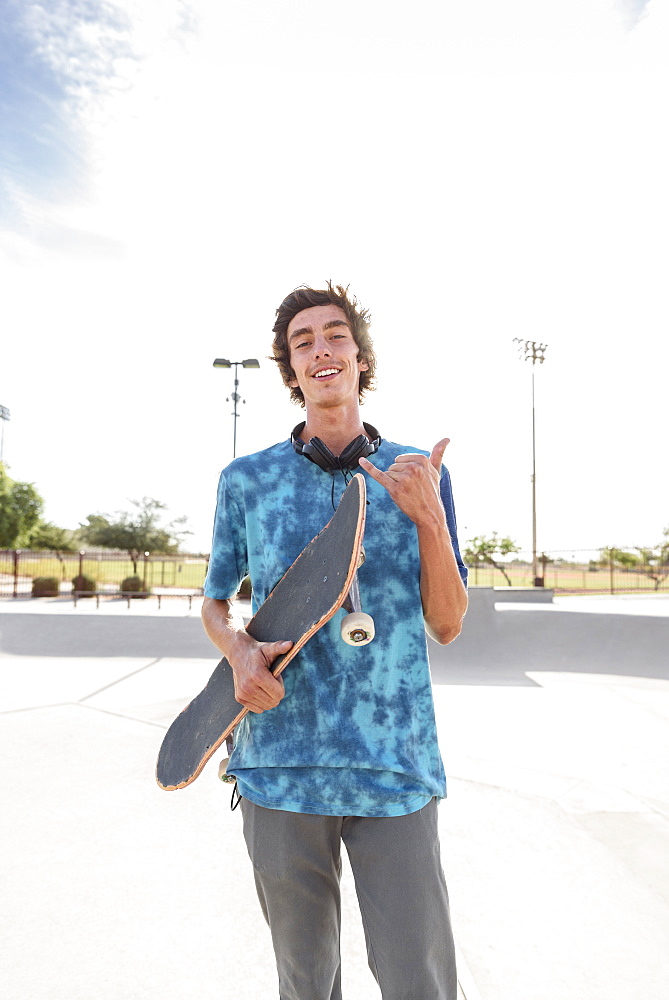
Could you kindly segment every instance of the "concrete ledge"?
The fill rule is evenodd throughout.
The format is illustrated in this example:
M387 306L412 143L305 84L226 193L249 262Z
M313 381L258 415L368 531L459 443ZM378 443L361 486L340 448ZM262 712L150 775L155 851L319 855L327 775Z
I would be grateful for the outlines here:
M469 615L472 611L479 612L483 611L493 613L497 603L515 603L522 604L533 603L549 604L553 602L554 593L553 589L513 587L473 587L468 589L469 605Z
M495 599L505 602L536 603L552 603L554 595L554 590L549 588L535 587L494 587L492 588L476 588L479 589L491 589L494 593Z

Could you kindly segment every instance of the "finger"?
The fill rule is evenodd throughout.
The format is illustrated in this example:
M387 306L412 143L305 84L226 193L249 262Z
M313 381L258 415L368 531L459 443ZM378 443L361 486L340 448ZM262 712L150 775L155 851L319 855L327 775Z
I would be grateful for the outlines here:
M258 714L276 707L283 698L285 693L282 679L273 677L270 673L270 677L276 687L275 693L271 694L263 689L258 689L247 697L246 701L242 702L246 708L255 713Z
M390 482L390 478L385 473L378 469L366 458L360 458L359 463L372 478L387 488L388 483Z
M437 471L440 471L445 451L450 442L450 438L443 438L433 448L430 458L430 462Z
M294 644L290 641L276 641L278 642L260 644L254 658L255 662L240 673L235 672L235 699L252 711L262 711L276 706L284 695L283 681L272 674L272 665L278 656L287 652Z
M288 640L284 642L269 642L262 646L262 651L267 667L267 671L263 673L261 681L262 686L271 698L275 697L280 701L283 696L283 681L274 676L274 670L280 668L281 664L276 662L278 658L288 652L294 644ZM277 685L280 685L282 691L279 691Z
M404 453L395 457L395 463L413 462L425 460L426 456L420 453Z
M265 643L263 646L263 653L269 667L277 657L288 652L293 645L292 641L285 640L287 641L278 641L270 643Z
M278 702L283 695L283 681L275 676L270 665L267 668L263 668L259 674L255 677L256 685L256 689L260 692L263 699L266 697L273 701L275 698Z
M395 463L390 466L386 472L386 476L395 482L399 482L408 476L410 477L414 471L414 469L421 469L419 465L412 463Z
M235 695L236 700L250 711L260 713L275 707L282 699L285 693L282 679L275 677L264 667L262 673L256 677L254 682L247 683L239 688Z

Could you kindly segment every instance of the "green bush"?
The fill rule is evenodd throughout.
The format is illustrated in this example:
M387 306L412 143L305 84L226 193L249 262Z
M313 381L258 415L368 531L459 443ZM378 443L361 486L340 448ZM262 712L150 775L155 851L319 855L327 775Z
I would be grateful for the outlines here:
M250 577L246 576L242 581L238 593L238 597L243 597L250 598L252 593L252 589Z
M125 578L122 582L120 588L121 592L128 593L133 597L142 598L147 596L151 592L149 587L145 592L144 588L144 584L141 578L135 575Z
M32 597L55 597L59 596L59 581L57 577L37 577L33 579L32 588Z
M91 577L84 575L77 575L72 580L72 589L77 592L82 597L91 597L96 590L97 586L96 581Z

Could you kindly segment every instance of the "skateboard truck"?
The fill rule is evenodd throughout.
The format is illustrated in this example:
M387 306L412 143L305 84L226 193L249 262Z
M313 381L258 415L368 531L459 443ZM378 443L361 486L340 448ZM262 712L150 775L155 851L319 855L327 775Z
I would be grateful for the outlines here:
M225 740L228 756L219 762L218 775L220 780L226 783L235 784L236 782L236 776L227 774L227 768L231 754L234 748L234 731L228 735Z
M361 646L370 643L375 635L375 628L373 618L368 614L362 611L357 573L357 569L347 596L342 606L349 612L343 619L341 623L341 638L348 644L354 646ZM361 548L360 558L358 568L365 562L364 548Z
M230 758L227 757L219 762L218 775L219 779L225 783L232 784L236 784L236 776L227 774L227 768Z

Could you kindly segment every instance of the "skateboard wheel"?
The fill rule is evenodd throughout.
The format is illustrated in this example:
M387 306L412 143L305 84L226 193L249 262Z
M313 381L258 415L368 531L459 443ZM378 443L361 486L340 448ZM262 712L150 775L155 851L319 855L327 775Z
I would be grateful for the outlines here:
M363 612L354 612L345 616L341 624L341 638L348 644L355 646L365 645L373 640L375 633L374 623L371 616Z
M227 766L229 762L229 757L222 760L219 765L218 771L218 775L219 779L226 783L235 783L236 781L235 776L227 774Z

